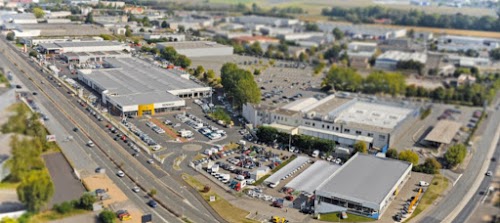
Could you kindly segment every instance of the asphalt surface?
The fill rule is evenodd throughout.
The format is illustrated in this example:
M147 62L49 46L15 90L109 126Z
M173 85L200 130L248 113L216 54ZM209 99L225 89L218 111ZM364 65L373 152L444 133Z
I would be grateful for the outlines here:
M453 221L453 223L458 223L467 222L468 218L470 217L480 201L485 196L484 194L488 189L491 184L493 177L495 174L497 168L496 167L498 164L498 160L500 160L500 143L498 143L496 147L494 155L491 157L495 157L497 161L491 161L486 160L486 162L490 162L488 169L489 170L493 173L491 177L485 176L480 186L473 197L471 199L467 204L460 212L457 216Z
M63 202L80 198L86 190L78 179L74 176L73 171L71 167L61 153L51 153L42 156L48 169L54 185L56 192L49 203L49 207L51 207L55 204L59 204Z
M486 124L486 128L477 145L477 148L470 161L461 178L458 182L448 193L449 196L444 197L442 201L436 206L433 209L428 215L422 218L419 222L426 223L439 223L446 219L448 215L454 211L460 211L455 209L464 198L467 193L471 188L478 175L484 177L485 173L480 172L484 161L488 162L492 158L487 156L488 151L491 147L492 143L497 143L492 141L497 130L500 126L500 110L490 110L490 112L487 119L483 120L483 124ZM467 218L468 214L464 213L461 213L453 222L463 222ZM476 204L475 200L477 196L477 192L476 194L463 211L471 211L471 207L467 207L467 206ZM484 190L484 186L489 179L484 179L478 190ZM497 164L491 163L490 167ZM497 150L496 156L498 156L498 145Z
M94 170L99 166L107 169L106 173L114 182L143 213L151 213L156 222L183 222L165 209L161 208L152 209L145 203L149 200L144 192L136 194L131 191L131 187L135 184L130 178L118 178L115 173L116 165L112 164L106 157L101 150L95 149L89 149L84 145L89 139L87 136L80 133L76 134L71 131L77 124L73 118L80 117L70 110L71 115L67 114L67 109L71 106L59 91L53 86L44 85L43 88L33 83L41 83L41 78L34 69L23 60L15 55L10 54L8 56L16 59L9 60L5 55L8 51L3 51L0 55L0 61L4 61L4 67L8 66L24 86L24 89L40 92L34 99L34 100L42 110L51 116L51 120L47 122L49 131L53 133L58 131L60 136L65 136L72 135L73 139L67 142L59 143L64 153L69 150L76 151L80 151L74 160L70 158L72 163L81 159L85 160L88 156L92 160L87 163L88 169ZM17 61L18 66L9 66L7 61ZM0 43L0 49L9 49L2 40ZM88 120L79 120L84 123L92 123ZM25 72L26 76L21 71L22 68ZM85 114L80 116L85 118ZM33 81L29 80L28 75Z
M193 195L193 191L180 182L179 177L172 177L156 165L151 165L146 162L147 158L145 155L138 158L131 157L130 152L112 138L104 129L104 123L98 123L96 119L91 117L76 103L77 99L66 93L67 90L63 88L57 88L55 84L42 77L40 73L27 64L26 58L22 59L15 55L12 60L17 62L19 67L25 70L24 74L16 67L13 71L17 73L26 75L17 75L24 78L23 83L27 83L31 84L35 83L39 86L31 86L32 89L43 89L43 94L38 95L41 98L47 97L50 102L48 106L50 113L61 122L67 130L76 126L80 129L80 133L76 135L75 140L80 140L82 146L90 139L96 144L96 149L83 148L90 152L90 157L100 166L110 170L116 170L115 166L119 165L126 174L129 179L145 190L157 189L158 193L155 197L167 210L158 209L165 213L159 214L171 222L180 221L171 215L181 213L192 221L199 222L218 222L222 220L215 215L209 210L206 205L201 202L199 196ZM41 81L48 82L42 85ZM6 49L8 47L4 46L0 48ZM115 171L107 171L108 174ZM131 184L127 184L129 189ZM27 75L31 80L26 77Z

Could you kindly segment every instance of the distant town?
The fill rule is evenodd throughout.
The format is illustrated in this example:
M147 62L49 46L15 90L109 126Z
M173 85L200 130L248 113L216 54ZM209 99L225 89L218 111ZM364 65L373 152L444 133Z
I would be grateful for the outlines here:
M96 0L36 1L0 1L0 193L0 223L21 222L259 222L426 222L500 222L500 99L500 3L493 1L352 1L352 5L326 3L319 0L288 5L281 2L202 0L157 2L100 1ZM475 10L484 10L484 14L474 14Z

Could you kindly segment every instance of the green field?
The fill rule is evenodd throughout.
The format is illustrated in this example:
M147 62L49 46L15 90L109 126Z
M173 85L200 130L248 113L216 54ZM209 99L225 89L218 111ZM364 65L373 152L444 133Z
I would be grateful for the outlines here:
M381 5L381 6L399 9L419 9L429 13L452 14L459 13L476 16L489 15L496 16L495 11L482 8L461 8L438 6L421 7L401 4L392 5L384 4L376 4L371 0L192 0L189 2L201 4L199 3L234 4L242 3L249 6L255 2L259 7L267 9L274 7L280 7L295 6L303 8L309 13L306 15L315 18L321 14L321 10L326 7L338 6L343 7L361 7L373 5ZM185 1L176 0L180 3Z

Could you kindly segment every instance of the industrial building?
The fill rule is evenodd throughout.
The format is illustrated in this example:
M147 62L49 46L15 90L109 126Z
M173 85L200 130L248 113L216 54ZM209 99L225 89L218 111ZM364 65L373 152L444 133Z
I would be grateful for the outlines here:
M279 107L263 104L248 104L243 105L242 116L251 124L255 126L268 125L276 128L280 131L286 132L292 134L302 134L325 139L328 139L336 142L336 152L352 153L352 145L359 141L365 142L369 147L381 149L383 151L393 144L396 139L410 126L418 119L419 109L410 105L394 104L369 100L365 101L355 98L349 98L341 96L331 95L322 99L317 99L312 97L300 99L283 106Z
M315 194L314 209L316 213L349 212L375 219L379 219L387 208L394 197L404 185L411 175L412 164L404 161L374 156L366 154L357 153L329 177L316 189Z
M184 98L196 98L207 97L211 95L211 88L199 85L189 80L189 75L181 71L173 70L166 70L152 65L144 61L133 58L127 58L123 59L105 59L104 69L82 70L78 70L78 79L100 94L102 99L102 103L115 115L129 115L133 116L152 115L156 113L182 109L185 105Z
M360 39L383 40L388 39L405 37L407 32L406 28L389 28L377 26L364 25L343 23L327 22L319 22L318 26L320 30L326 33L331 33L334 28L337 28L344 32L346 36L348 36L354 39Z
M43 43L39 44L40 50L41 48L41 53L48 54L52 54L71 53L90 52L119 51L130 51L130 47L127 45L119 42L103 41L82 41L84 42L76 41L64 41L66 42Z
M236 17L231 19L231 21L242 24L247 25L265 25L275 27L285 27L292 26L296 25L300 23L300 21L296 19L281 18L275 17L260 16L252 15L248 15L246 16L242 16Z
M144 33L143 36L145 40L164 39L166 39L171 42L176 42L185 41L185 39L186 39L184 34L168 33L162 33L156 34L148 33Z
M2 29L5 30L13 31L16 37L36 37L40 36L47 37L58 37L81 36L98 36L102 34L110 34L110 32L103 28L95 25L86 24L68 23L53 23L19 24L10 23L2 25Z
M189 58L197 57L216 56L228 56L233 55L233 47L220 44L215 42L205 41L187 41L185 42L167 42L157 43L157 48L161 50L162 49L168 47L173 47L179 54L187 56Z
M426 64L427 60L427 54L425 53L416 52L412 53L397 51L388 51L378 56L375 62L375 67L379 69L394 70L398 69L397 68L397 64L401 61L408 61L412 60L416 62L420 62L422 64Z
M475 51L485 50L489 51L500 47L500 39L475 37L459 36L446 35L438 37L438 41L437 48L440 52L441 50L448 51L466 51L470 49L477 50Z

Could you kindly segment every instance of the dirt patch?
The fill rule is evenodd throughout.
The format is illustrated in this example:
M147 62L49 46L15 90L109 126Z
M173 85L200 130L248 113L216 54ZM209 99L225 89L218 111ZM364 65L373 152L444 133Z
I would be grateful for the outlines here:
M105 200L102 200L103 205L107 208L110 204L117 203L127 201L128 199L124 193L118 188L118 186L113 183L111 179L109 179L106 175L100 174L96 174L82 179L82 181L85 187L90 191L94 191L98 189L102 189L107 190L107 194L108 194L110 198Z

